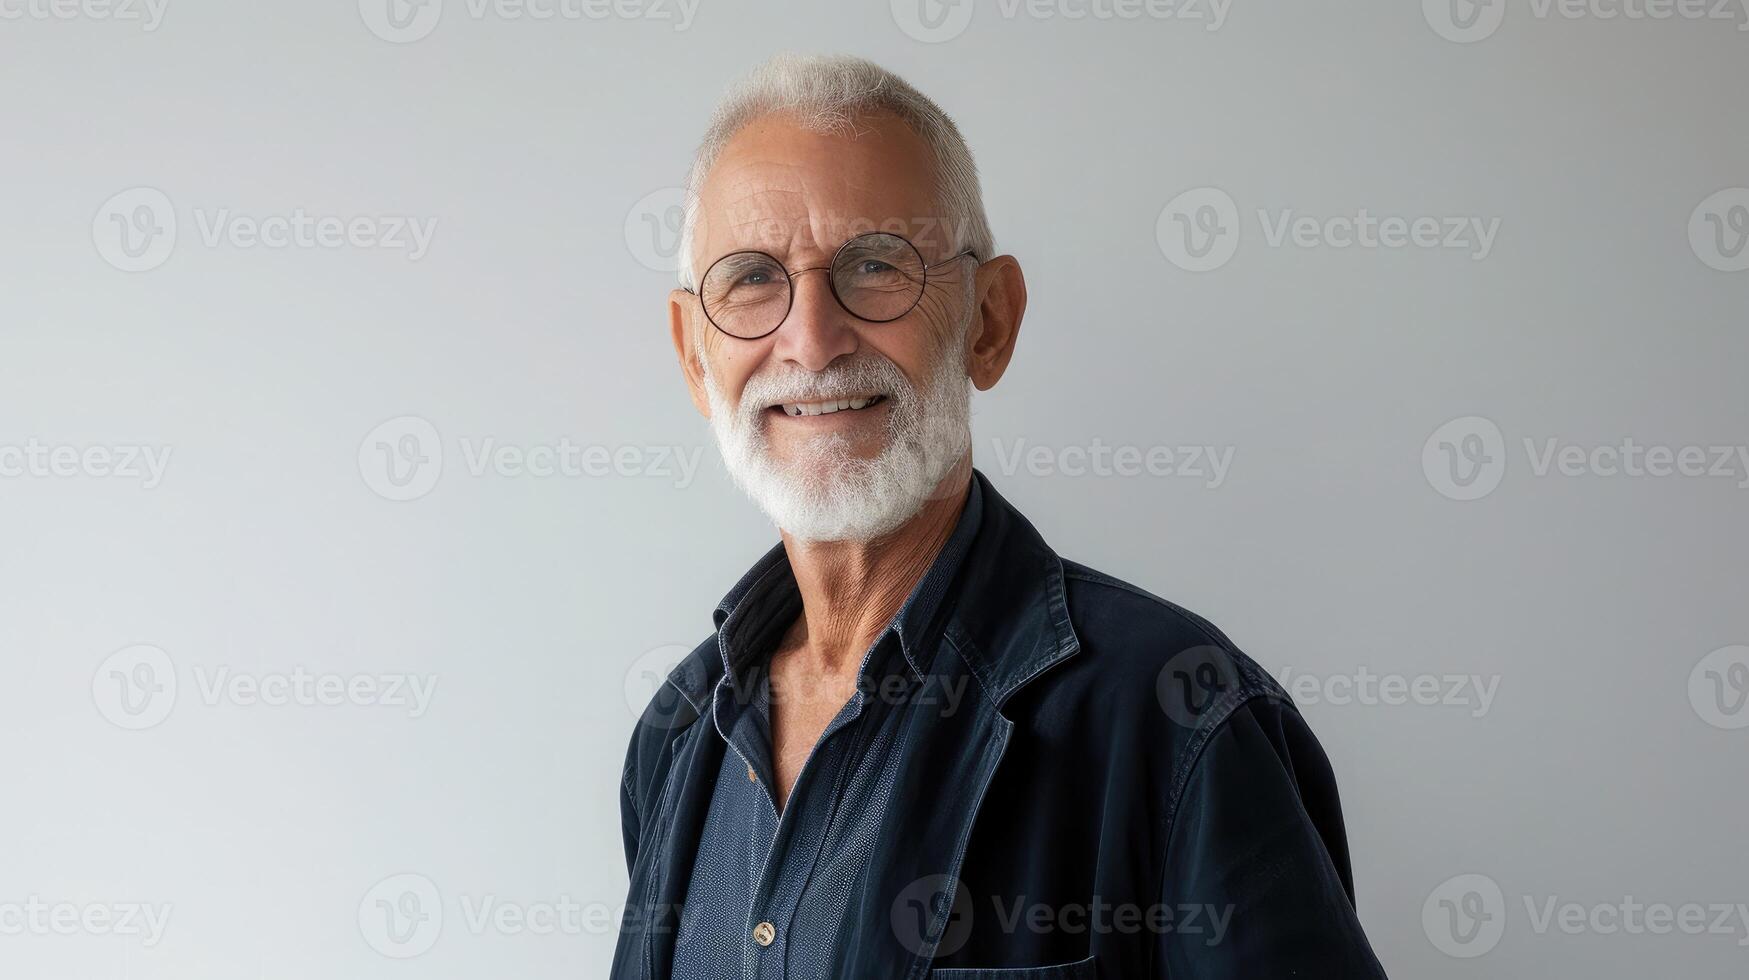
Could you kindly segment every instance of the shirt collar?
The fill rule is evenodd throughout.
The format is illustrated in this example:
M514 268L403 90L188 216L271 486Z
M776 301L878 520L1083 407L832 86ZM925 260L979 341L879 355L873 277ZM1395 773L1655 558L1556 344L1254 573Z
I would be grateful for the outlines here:
M938 662L932 665L949 674L962 668L973 680L982 702L994 707L1056 665L1075 655L1081 649L1067 607L1065 565L1028 520L974 467L975 498L968 498L967 511L977 510L978 527L957 569L952 598L938 617L942 630L957 634L953 646L964 662L960 668ZM673 731L706 714L711 691L723 674L720 634L715 631L676 666L667 679L673 695L658 694L642 723ZM724 601L726 605L753 580L746 577ZM714 616L719 629L727 614L720 609Z
M800 594L784 547L781 542L766 553L722 599L713 614L726 678L731 685L746 677L754 651L766 652L801 611ZM923 680L928 665L927 634L940 612L983 521L982 481L973 479L955 528L929 568L872 646L878 646L887 631L896 633L904 662L914 679Z

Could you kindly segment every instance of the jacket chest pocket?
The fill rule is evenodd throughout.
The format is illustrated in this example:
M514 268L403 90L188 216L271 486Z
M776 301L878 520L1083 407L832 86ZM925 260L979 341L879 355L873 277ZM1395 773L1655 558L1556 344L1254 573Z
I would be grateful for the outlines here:
M934 980L1096 980L1098 975L1094 956L1073 963L1039 967L1005 968L954 968L933 970L927 975Z

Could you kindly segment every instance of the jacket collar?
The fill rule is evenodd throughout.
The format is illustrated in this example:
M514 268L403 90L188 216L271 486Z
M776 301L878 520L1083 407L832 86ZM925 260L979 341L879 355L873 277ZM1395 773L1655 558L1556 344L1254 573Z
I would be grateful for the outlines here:
M982 472L974 468L966 505L947 545L899 612L892 627L899 635L907 664L919 678L930 671L934 659L926 648L934 626L945 616L945 627L988 703L998 706L1037 675L1078 651L1080 645L1069 620L1062 563L1028 520L1000 495ZM668 677L697 717L707 714L714 687L728 670L721 642L708 642L693 651ZM790 575L787 553L779 542L746 572L712 613L719 635L738 611L747 614L756 603L746 602Z
M888 808L880 837L909 843L870 871L851 900L848 930L832 974L838 976L920 977L927 973L950 912L937 893L957 880L967 840L1014 726L999 709L1016 690L1080 649L1067 613L1062 563L1024 518L974 469L972 490L979 502L978 519L956 572L936 600L940 614L919 617L940 623L942 644L918 634L916 650L928 650L927 667L942 683L967 685L958 711L924 703L904 715L900 744L909 747L899 766L894 799L929 800L929 805ZM725 666L715 638L699 646L669 677L684 702L672 701L670 767L656 808L642 825L650 832L633 872L632 894L641 896L645 913L666 927L644 929L640 943L620 946L615 975L669 980L675 930L658 912L681 906L723 752L722 740L693 737ZM930 914L913 935L897 930L891 910L909 897L922 899ZM757 583L777 559L769 553L741 581ZM728 600L748 593L738 584L719 610L719 628L737 606Z
M1069 619L1063 563L1031 523L996 491L981 471L974 470L974 481L980 485L985 501L984 519L961 571L961 586L947 628L971 674L994 706L999 706L1038 675L1078 652L1081 646Z

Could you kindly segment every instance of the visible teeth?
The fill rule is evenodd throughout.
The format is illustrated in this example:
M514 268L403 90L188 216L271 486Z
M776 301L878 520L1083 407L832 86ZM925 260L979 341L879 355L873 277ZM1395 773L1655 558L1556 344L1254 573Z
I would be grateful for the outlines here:
M863 398L849 398L810 403L783 403L781 407L785 414L796 417L830 414L844 410L859 410L878 402L880 395Z

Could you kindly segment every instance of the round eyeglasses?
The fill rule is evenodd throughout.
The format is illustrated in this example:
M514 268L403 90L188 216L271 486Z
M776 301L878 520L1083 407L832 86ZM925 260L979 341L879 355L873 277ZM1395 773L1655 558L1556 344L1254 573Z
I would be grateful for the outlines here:
M757 340L777 330L787 318L794 299L793 279L805 272L826 270L832 294L843 309L861 320L877 323L888 322L904 317L922 300L931 272L974 253L968 249L934 265L927 265L912 242L896 234L873 232L853 237L840 246L829 265L789 270L773 256L755 249L731 252L711 263L697 289L707 319L721 332L740 339Z

